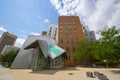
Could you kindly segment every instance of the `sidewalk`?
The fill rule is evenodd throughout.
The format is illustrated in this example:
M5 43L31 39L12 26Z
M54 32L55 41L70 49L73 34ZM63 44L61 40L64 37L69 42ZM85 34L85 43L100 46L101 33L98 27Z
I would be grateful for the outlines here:
M0 80L13 80L12 76L9 75L8 72L6 72L4 68L0 65Z
M0 80L13 80L14 77L14 80L100 80L96 77L97 78L91 78L86 76L86 72L90 71L91 72L97 71L106 75L109 80L119 80L120 78L120 69L114 68L91 68L75 67L70 67L59 70L46 70L33 72L29 69L16 69L2 68L0 65Z

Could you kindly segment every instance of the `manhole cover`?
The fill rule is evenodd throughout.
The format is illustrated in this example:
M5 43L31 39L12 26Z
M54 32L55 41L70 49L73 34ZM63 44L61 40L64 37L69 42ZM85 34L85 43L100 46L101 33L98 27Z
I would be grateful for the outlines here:
M69 73L69 75L73 75L73 73Z

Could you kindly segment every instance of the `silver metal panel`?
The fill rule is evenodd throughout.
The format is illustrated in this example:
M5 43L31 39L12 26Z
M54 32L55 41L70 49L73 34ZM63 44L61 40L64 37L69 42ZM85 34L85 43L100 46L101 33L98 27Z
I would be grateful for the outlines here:
M48 45L53 44L51 45L56 45L57 44L54 39L44 36L28 36L28 37L24 43L18 54L13 62L11 66L11 68L25 68L23 69L27 68L26 69L30 67L32 56L34 52L34 49L24 50L25 47L30 44L37 40L42 40L46 41Z

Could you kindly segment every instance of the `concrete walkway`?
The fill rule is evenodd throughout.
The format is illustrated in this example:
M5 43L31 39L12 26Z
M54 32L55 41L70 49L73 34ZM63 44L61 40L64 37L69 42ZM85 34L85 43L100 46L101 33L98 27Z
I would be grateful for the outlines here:
M1 65L0 66L0 80L13 80L12 76L9 75Z
M59 70L46 70L33 72L29 69L14 69L4 68L0 66L0 80L13 80L14 77L14 80L100 80L96 77L97 78L91 78L86 76L86 72L92 72L97 71L104 74L105 75L106 75L109 80L120 80L120 69L112 68L114 69L108 68L110 69L102 68L89 68L75 67L71 67Z

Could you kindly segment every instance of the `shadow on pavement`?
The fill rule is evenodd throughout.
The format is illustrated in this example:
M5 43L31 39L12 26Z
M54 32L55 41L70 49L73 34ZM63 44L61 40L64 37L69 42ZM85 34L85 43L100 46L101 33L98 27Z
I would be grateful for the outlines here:
M112 70L111 72L115 73L116 74L120 74L120 70Z
M75 68L77 67L65 67L65 68L54 70L50 70L46 69L46 70L35 71L31 71L30 73L35 74L42 74L49 75L53 75L59 71L68 71L72 70L70 71L75 70L80 70ZM74 75L70 73L69 75Z

